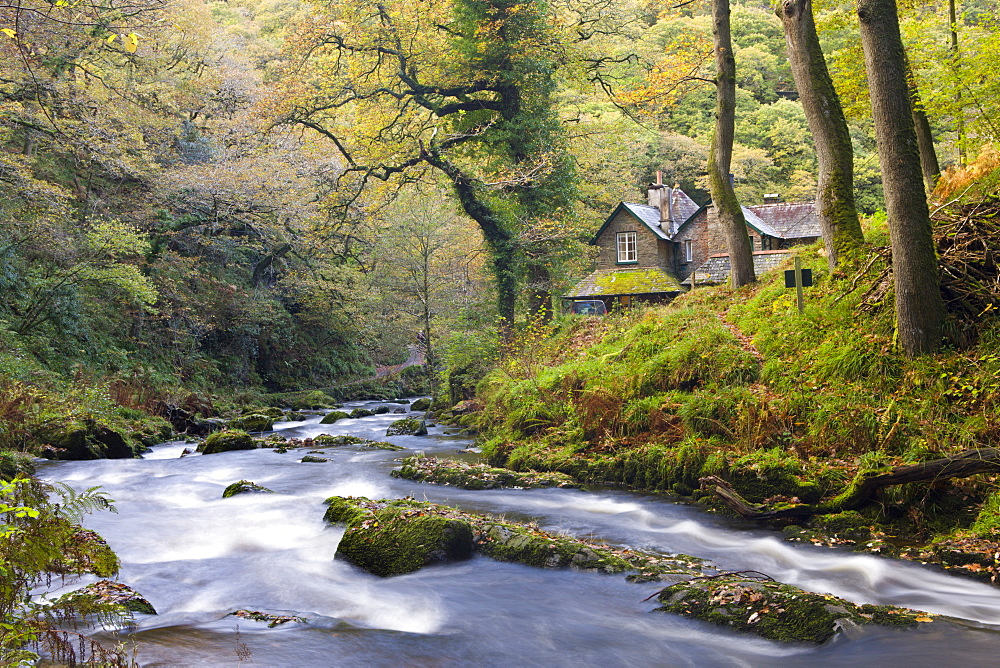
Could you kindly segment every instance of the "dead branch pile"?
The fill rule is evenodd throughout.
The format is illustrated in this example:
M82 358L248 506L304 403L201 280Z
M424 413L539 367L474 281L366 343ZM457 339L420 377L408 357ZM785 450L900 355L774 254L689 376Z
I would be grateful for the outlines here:
M941 291L949 312L962 320L972 323L986 313L1000 308L1000 204L1000 198L993 196L976 203L964 203L942 208L934 215L935 239L940 257Z

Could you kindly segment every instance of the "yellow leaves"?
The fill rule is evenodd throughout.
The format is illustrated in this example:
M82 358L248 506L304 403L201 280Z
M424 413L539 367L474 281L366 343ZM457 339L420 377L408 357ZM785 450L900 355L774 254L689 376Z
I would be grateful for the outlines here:
M651 67L643 80L629 90L624 91L616 96L618 103L642 107L661 108L672 106L693 87L701 83L700 79L706 78L702 71L712 56L712 45L707 36L697 33L682 33L667 44L660 60Z
M107 45L112 45L120 36L123 49L128 53L134 53L137 51L139 36L137 33L131 32L133 33L122 34L120 35L113 33L104 39Z
M2 28L0 31L12 39L16 39L17 37L16 33L13 29L7 28Z
M923 615L915 617L915 621L920 622L932 622L934 621L932 617L924 615Z

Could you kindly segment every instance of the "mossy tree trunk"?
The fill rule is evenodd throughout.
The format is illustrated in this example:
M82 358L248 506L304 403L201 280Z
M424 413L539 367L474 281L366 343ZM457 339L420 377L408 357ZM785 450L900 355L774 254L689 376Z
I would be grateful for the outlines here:
M784 0L777 12L783 23L788 56L796 86L815 145L819 167L817 197L817 202L829 267L833 269L843 257L855 255L864 241L854 197L853 148L844 112L830 76L815 27L811 0Z
M732 50L729 0L712 0L713 32L717 75L716 118L715 128L709 156L708 172L711 196L725 237L730 260L730 283L734 288L756 281L752 252L747 231L746 221L729 176L730 172L735 128L736 74L735 58Z
M861 508L874 502L877 492L887 487L913 483L940 484L948 480L982 474L995 474L1000 471L1000 448L982 448L963 452L952 456L915 464L901 465L885 471L861 474L838 495L826 502L815 504L802 504L774 510L753 505L737 493L730 483L714 475L700 479L702 489L714 494L729 508L744 518L765 521L773 521L801 519L817 514L837 513Z
M895 0L858 0L857 9L887 209L890 231L897 325L901 347L911 357L935 351L940 343L944 307L939 286L939 277L916 135L913 124L904 51L900 34Z

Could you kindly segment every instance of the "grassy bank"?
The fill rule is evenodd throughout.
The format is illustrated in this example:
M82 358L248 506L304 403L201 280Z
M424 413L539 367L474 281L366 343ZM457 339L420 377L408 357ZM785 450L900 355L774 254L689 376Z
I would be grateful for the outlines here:
M527 333L517 351L496 366L477 386L476 411L456 419L480 430L484 454L494 466L566 472L579 479L700 498L700 478L718 475L748 500L771 508L833 500L860 477L898 465L929 461L970 449L1000 446L1000 327L993 292L963 284L964 298L953 302L949 344L937 355L907 360L896 347L888 263L884 225L867 230L873 253L847 273L830 275L819 246L801 248L798 253L815 278L801 316L779 273L764 276L757 285L734 291L726 287L701 288L662 307L652 307L608 317L567 320L551 331ZM1000 501L994 476L985 474L933 484L914 483L887 487L861 509L812 517L796 535L951 563L942 553L986 551L1000 534ZM996 564L978 560L979 570L994 572Z

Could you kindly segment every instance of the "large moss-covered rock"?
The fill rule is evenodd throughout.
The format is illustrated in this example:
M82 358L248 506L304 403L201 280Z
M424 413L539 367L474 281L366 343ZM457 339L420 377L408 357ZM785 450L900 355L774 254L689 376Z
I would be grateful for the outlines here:
M824 643L844 626L873 624L904 627L913 626L920 622L932 622L934 617L916 611L890 606L858 605L831 595L808 592L790 585L737 573L720 577L696 579L678 583L662 590L657 597L662 606L658 610L709 621L740 631L749 632L767 639L788 642Z
M500 561L521 563L532 566L548 568L575 567L615 573L633 570L633 566L624 558L607 550L598 550L573 538L523 531L505 524L496 524L486 528L479 542L479 551L485 555Z
M411 411L425 411L431 408L431 400L428 398L419 398L413 402L410 406Z
M371 410L363 408L354 408L349 415L350 418L355 419L359 418L368 417L376 414Z
M288 407L294 410L314 410L325 409L334 407L334 400L327 394L319 390L314 390L309 392L287 395L285 398Z
M230 420L229 425L230 429L238 429L249 432L259 432L270 431L273 426L273 419L267 415L261 414L251 414L238 417Z
M349 435L337 435L321 434L313 438L314 445L320 445L325 447L330 446L357 445L365 444L369 442L368 440L360 437Z
M210 434L198 448L203 454L211 454L229 451L240 450L249 450L254 449L257 445L252 437L246 432L241 430L232 429Z
M331 424L336 422L339 420L349 418L349 414L343 411L335 410L326 414L320 421L321 424Z
M348 527L338 546L336 555L376 575L384 577L412 572L430 564L467 559L472 555L473 536L471 524L460 519L424 513L414 508L390 507L378 511Z
M475 465L455 460L441 459L419 456L403 459L401 468L391 471L392 476L411 480L453 485L465 489L528 488L540 488L549 487L570 488L579 486L570 476L560 473L517 472L507 469L492 467L482 464Z
M273 490L247 480L241 480L227 486L223 492L222 498L229 498L236 495L246 493L274 493Z
M144 447L129 440L122 433L89 419L72 420L46 428L38 437L47 444L42 450L42 455L50 459L71 460L118 459L135 457Z
M25 478L33 476L36 470L32 457L29 453L14 451L0 451L0 480L6 481L10 481L16 478Z
M425 421L414 418L405 418L392 422L387 431L385 436L406 435L414 435L420 436L428 434Z
M566 536L541 531L537 527L460 511L454 508L408 499L382 500L348 497L331 497L324 519L331 523L346 524L348 528L336 555L379 575L390 575L409 572L428 564L465 558L474 550L494 559L548 568L576 568L615 572L629 571L645 580L655 580L670 574L696 575L702 573L700 560L684 555L662 555L617 549Z
M55 520L55 525L51 527L53 542L59 548L60 556L46 567L48 571L61 574L90 572L100 577L110 577L117 574L120 566L119 559L104 539L96 532L69 522L64 519Z
M92 609L95 604L104 605L114 605L130 612L154 615L157 614L151 603L132 588L120 583L107 580L102 580L90 584L78 590L66 594L59 598L59 603L72 603L76 608Z

